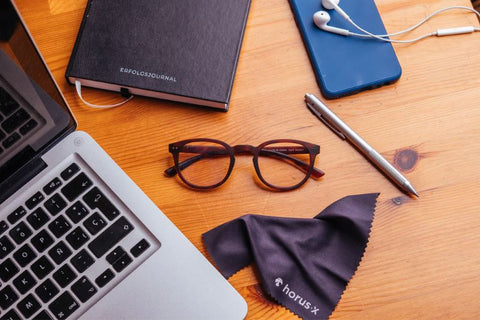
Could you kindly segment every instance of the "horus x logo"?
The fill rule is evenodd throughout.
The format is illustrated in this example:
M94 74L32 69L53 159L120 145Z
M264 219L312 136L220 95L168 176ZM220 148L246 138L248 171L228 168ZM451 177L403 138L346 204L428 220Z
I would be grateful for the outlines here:
M278 288L279 287L283 284L283 279L280 278L276 278L275 280L275 284Z
M316 315L319 310L317 307L297 293L291 289L287 282L284 286L284 281L282 278L278 277L274 280L276 287L282 288L282 292L289 298L315 315Z

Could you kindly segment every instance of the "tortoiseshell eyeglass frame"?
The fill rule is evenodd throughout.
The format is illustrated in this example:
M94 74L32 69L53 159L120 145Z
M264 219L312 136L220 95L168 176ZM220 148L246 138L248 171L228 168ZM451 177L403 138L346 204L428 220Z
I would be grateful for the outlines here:
M262 183L273 190L284 191L288 191L298 188L304 184L311 176L316 179L323 176L324 172L314 167L315 159L320 151L320 146L318 145L299 140L285 139L270 140L263 143L256 147L249 145L241 145L231 146L220 140L205 138L194 139L184 140L169 144L169 151L172 155L174 160L174 166L165 170L164 174L169 177L175 176L177 173L182 181L191 188L198 189L213 189L223 184L229 177L233 169L235 161L235 155L242 154L249 154L253 155L253 161L255 170L258 177ZM205 157L213 157L215 156L228 156L230 160L229 168L224 178L217 183L207 186L202 186L196 185L188 181L182 174L182 170ZM288 161L302 171L305 172L305 176L301 181L294 185L286 187L274 185L265 180L261 173L258 163L258 156L267 156ZM199 154L179 163L179 152L199 153ZM309 163L306 163L294 157L289 156L289 154L306 154L309 153ZM199 142L216 144L218 146L198 145L188 145L195 142ZM289 144L297 144L298 146L289 145L281 146L282 143ZM268 146L273 144L277 144L274 146Z

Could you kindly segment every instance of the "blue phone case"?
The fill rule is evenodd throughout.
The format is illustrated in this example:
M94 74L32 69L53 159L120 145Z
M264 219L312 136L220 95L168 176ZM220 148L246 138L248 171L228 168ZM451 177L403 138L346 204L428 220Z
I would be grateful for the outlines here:
M401 67L391 44L375 39L365 39L352 36L344 36L323 31L316 27L313 21L313 14L320 10L325 10L321 4L321 0L290 0L291 7L300 30L322 92L325 97L330 99L352 94L365 90L375 88L395 82L401 76ZM360 27L374 34L386 34L383 23L373 0L341 0L340 6ZM334 10L327 10L331 18L329 25L359 33L356 29Z

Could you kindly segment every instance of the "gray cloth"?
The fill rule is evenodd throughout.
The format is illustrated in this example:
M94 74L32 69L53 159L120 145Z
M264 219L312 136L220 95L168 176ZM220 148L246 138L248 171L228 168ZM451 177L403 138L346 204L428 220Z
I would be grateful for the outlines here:
M203 235L203 240L210 255L221 273L227 278L253 262L257 268L261 284L268 295L303 319L328 319L338 302L349 281L355 272L363 256L368 241L378 193L348 196L336 201L312 219L273 217L257 215L246 215L214 228Z

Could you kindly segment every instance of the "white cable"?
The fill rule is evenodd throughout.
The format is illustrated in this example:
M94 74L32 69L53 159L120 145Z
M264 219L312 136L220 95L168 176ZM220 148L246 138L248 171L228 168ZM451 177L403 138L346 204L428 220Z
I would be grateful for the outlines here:
M374 35L367 32L366 33L368 34L361 34L350 32L349 34L357 37L368 38L375 38L382 41L386 42L397 43L413 43L428 37L437 35L437 33L435 32L429 33L413 39L405 40L399 40L384 38L380 36Z
M411 31L417 28L435 16L446 11L451 10L457 9L466 10L475 13L480 19L480 12L470 7L464 6L450 6L452 7L448 7L440 9L430 14L418 23L406 29L392 33L382 35L378 35L378 36L383 37L391 37L403 34ZM348 22L352 23L355 27L358 27L354 24L353 24L351 20Z
M426 17L421 21L415 25L401 31L389 34L380 35L376 35L369 32L365 30L359 26L351 19L347 19L353 26L365 34L361 34L350 32L350 35L366 38L372 37L382 41L394 43L412 43L423 39L432 36L439 36L453 34L451 33L442 31L449 30L462 30L461 34L471 32L480 31L480 28L473 27L469 27L469 30L463 27L448 29L440 29L435 32L429 33L413 39L405 40L397 40L384 38L400 35L409 32L417 28L438 14L439 14L448 10L456 9L460 9L470 11L476 14L480 19L480 13L472 8L464 6L453 6L445 8L435 11Z
M101 109L112 108L120 106L131 100L134 96L132 95L125 100L120 102L116 104L106 105L100 105L92 104L86 101L83 97L81 91L81 85L80 81L76 80L75 83L76 90L78 95L83 103L93 108L97 108Z

